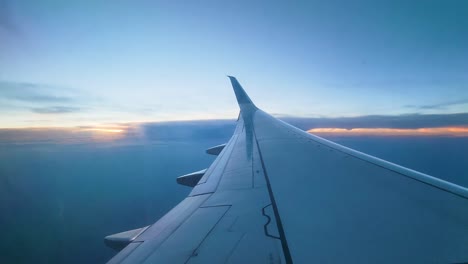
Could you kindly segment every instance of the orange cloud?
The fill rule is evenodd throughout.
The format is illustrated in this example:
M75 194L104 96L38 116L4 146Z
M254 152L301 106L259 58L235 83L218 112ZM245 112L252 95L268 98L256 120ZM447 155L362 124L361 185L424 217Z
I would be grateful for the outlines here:
M94 131L106 133L121 133L125 131L123 129L107 128L89 128L87 129L82 129L82 131Z
M434 128L421 128L411 129L389 128L354 128L350 129L338 128L314 128L307 131L313 134L334 135L359 136L365 135L374 136L443 136L468 137L468 127L436 127Z
M131 128L127 125L109 125L107 126L94 126L82 127L77 129L76 132L80 133L84 132L88 132L92 138L93 139L97 141L111 141L115 140L120 139L126 136L126 132Z

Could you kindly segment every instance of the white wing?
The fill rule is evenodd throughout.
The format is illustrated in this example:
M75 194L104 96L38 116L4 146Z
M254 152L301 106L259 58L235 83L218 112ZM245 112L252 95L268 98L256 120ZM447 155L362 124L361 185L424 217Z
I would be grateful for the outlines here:
M178 182L186 185L195 186L189 196L157 222L149 227L107 237L107 243L116 247L125 247L108 263L347 263L456 263L468 261L468 190L464 188L347 148L302 131L274 118L256 107L234 77L230 77L241 111L234 135L225 146L218 146L208 152L220 155L208 169L179 178Z

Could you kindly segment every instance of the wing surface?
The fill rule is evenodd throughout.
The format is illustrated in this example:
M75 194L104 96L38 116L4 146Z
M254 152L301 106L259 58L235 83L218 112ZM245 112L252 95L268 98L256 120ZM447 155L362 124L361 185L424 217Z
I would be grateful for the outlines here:
M236 129L231 139L222 149L215 161L204 173L187 198L154 224L146 228L108 263L351 263L458 263L468 261L468 193L467 189L350 149L305 132L276 119L256 107L234 77L230 77L241 111Z

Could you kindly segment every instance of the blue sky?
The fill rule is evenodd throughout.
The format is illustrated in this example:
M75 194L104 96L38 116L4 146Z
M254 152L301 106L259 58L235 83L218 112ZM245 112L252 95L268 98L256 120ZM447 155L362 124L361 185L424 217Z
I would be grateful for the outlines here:
M351 1L314 1L294 2L272 1L84 1L0 1L0 127L37 127L94 125L119 122L236 118L238 109L226 74L236 76L258 106L273 114L309 117L343 117L368 115L443 114L468 112L468 1Z

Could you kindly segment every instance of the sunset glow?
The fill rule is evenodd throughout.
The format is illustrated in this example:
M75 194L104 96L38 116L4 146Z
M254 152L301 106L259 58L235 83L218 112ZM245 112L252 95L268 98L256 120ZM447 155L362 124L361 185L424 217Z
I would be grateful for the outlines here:
M90 128L88 129L82 129L85 131L94 131L108 133L121 133L125 131L123 129L119 129L103 128Z
M316 134L332 135L355 136L369 135L370 136L449 136L464 137L468 136L468 127L436 127L434 128L418 128L412 129L390 128L354 128L350 129L340 128L315 128L308 130L309 133Z
M89 134L91 138L96 141L113 141L121 139L126 137L127 132L131 126L123 124L113 124L111 125L106 125L90 126L82 127L78 128L75 132Z

